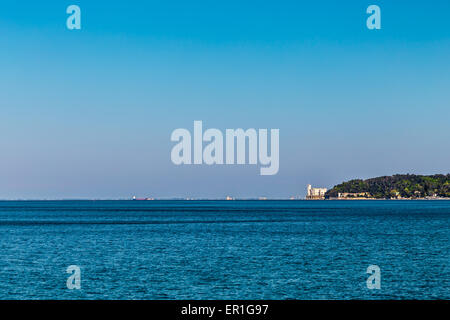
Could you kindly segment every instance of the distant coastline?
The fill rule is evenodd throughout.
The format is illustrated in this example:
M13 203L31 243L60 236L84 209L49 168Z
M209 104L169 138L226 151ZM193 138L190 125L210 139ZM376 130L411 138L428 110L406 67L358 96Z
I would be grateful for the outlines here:
M352 201L357 200L450 200L450 174L423 175L405 174L397 174L397 175L372 178L364 180L360 179L355 179L340 183L330 189L322 188L314 188L307 184L306 197L295 196L283 197L258 196L248 197L236 197L228 195L227 196L210 198L206 197L182 197L178 196L172 197L160 197L154 196L140 197L134 196L118 198L64 198L28 199L24 198L6 199L0 199L1 202L14 201L126 201L140 202L157 201L298 201L321 200L348 200Z
M324 198L330 200L336 199L341 200L450 200L450 174L424 175L418 175L408 174L402 175L399 174L391 176L384 176L364 180L356 179L336 185L325 193Z

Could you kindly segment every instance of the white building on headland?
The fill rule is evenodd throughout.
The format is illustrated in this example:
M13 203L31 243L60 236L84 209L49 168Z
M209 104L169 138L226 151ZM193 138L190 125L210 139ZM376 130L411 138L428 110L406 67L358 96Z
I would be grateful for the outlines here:
M306 199L311 200L316 200L325 199L325 193L327 192L327 188L312 188L312 187L309 183L307 186L307 192Z

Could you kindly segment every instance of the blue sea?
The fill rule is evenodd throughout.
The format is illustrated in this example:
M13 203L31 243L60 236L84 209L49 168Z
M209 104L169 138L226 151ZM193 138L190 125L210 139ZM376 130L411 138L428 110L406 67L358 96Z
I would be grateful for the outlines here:
M5 201L0 203L0 299L450 299L450 201ZM66 270L69 265L79 266L81 271L81 289L68 290L66 282L69 275ZM368 289L366 283L368 276L367 267L376 264L380 269L380 289Z

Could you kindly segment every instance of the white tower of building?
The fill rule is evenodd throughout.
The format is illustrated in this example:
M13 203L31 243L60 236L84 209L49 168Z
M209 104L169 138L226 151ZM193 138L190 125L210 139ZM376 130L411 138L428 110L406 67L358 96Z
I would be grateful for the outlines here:
M327 191L327 189L325 188L312 188L312 187L309 183L307 186L307 194L306 199L312 199L316 200L323 199L325 198L325 194Z

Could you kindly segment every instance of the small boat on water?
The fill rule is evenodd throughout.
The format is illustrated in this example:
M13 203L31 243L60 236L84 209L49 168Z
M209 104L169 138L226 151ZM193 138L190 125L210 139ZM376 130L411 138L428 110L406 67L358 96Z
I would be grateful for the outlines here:
M154 200L154 198L136 198L136 196L133 196L132 200L135 201L141 201L150 200Z

